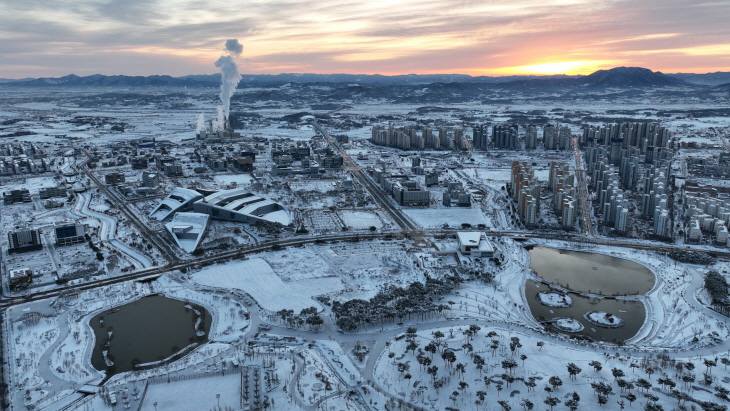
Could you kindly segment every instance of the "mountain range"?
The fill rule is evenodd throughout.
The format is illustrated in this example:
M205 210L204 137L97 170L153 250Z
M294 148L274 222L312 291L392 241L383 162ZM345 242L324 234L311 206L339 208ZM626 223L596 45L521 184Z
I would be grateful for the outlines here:
M269 85L274 86L289 83L311 84L316 83L368 86L384 86L450 84L454 83L492 85L501 88L530 89L548 89L553 87L598 89L605 88L656 88L673 87L706 88L724 85L721 89L726 89L730 81L730 72L721 72L702 74L686 73L666 74L639 67L618 67L608 70L600 70L585 76L552 75L548 76L506 76L498 77L451 74L421 75L414 74L390 76L379 75L335 74L304 74L288 73L273 75L244 75L238 87L264 86ZM71 74L63 77L51 78L0 79L0 87L192 87L196 88L219 87L221 74L193 75L178 77L163 75L144 76L104 75L79 76Z

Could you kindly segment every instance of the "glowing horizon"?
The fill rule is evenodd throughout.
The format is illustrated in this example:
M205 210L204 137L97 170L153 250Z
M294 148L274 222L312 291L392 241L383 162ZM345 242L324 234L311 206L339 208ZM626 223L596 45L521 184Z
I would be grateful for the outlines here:
M213 63L221 54L221 45L226 38L238 38L245 47L238 64L244 74L313 73L386 74L458 74L498 76L521 75L582 75L619 66L635 66L668 73L730 71L730 30L724 17L730 14L730 3L681 0L669 3L657 0L649 0L639 3L629 0L523 0L518 4L504 0L454 3L448 0L378 0L362 3L345 0L324 0L314 3L303 0L249 0L245 3L208 0L204 10L193 0L60 0L53 2L0 0L0 78L55 77L70 74L174 75L217 73Z

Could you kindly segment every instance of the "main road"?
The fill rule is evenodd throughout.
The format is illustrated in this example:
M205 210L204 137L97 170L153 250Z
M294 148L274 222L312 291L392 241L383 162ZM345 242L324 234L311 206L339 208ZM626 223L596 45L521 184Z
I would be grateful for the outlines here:
M365 175L360 168L348 155L337 142L333 140L327 131L318 124L316 120L311 122L312 126L316 129L343 158L345 165L359 184L367 190L371 196L385 212L387 212L400 228L405 231L414 230L419 230L398 208L394 206L390 199L381 188L377 187L369 177Z
M155 277L174 270L181 270L244 258L252 254L288 247L325 242L342 242L381 239L404 235L421 236L433 236L454 235L457 230L426 230L420 229L402 214L401 210L394 206L384 192L367 177L361 171L339 146L335 145L358 180L371 194L375 200L400 226L400 230L392 232L370 233L346 233L322 236L297 236L261 242L210 256L185 260L180 259L169 244L155 231L149 229L129 208L121 196L104 184L88 170L85 162L81 162L81 168L105 195L107 195L145 237L157 247L167 260L165 265L146 268L122 275L75 284L69 284L50 290L33 292L13 297L0 297L0 310L10 306L57 296L73 290L87 290L127 281ZM687 251L688 247L650 242L643 242L598 238L578 234L520 231L500 231L480 230L491 236L503 236L517 238L531 238L575 241L587 244L601 245L658 251L656 252ZM730 258L730 251L712 251L719 257ZM331 141L328 133L317 124L313 123L316 129L326 138Z
M161 237L157 231L152 230L144 223L140 220L136 213L129 209L125 198L100 181L88 167L87 160L81 163L80 168L94 183L101 192L120 210L142 235L156 247L168 262L173 264L179 262L180 259L171 246Z
M591 211L591 203L588 195L588 191L585 179L585 171L583 167L577 138L573 138L573 146L575 157L575 173L578 184L579 195L578 195L584 222L587 237L595 237L594 227L592 222Z

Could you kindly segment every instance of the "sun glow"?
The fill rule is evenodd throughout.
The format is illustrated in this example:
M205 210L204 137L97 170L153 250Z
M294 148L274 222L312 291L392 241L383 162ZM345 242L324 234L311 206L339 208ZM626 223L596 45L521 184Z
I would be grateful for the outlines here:
M573 61L545 63L501 68L494 70L494 74L507 75L542 75L565 74L570 75L589 74L603 68L608 68L619 64L620 62L609 60L588 60L584 61Z

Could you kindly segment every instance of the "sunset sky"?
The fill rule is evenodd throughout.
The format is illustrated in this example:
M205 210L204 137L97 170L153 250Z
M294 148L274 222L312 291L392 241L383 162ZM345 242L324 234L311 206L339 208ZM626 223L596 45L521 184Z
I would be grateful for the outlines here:
M213 64L222 53L224 39L237 38L245 46L238 63L242 73L326 73L403 74L458 73L476 75L547 74L587 74L598 69L619 66L639 66L666 72L697 72L730 71L730 1L654 0L368 0L257 0L237 1L201 0L0 0L0 78L103 74L147 75L158 74L180 75L214 73L218 71Z

